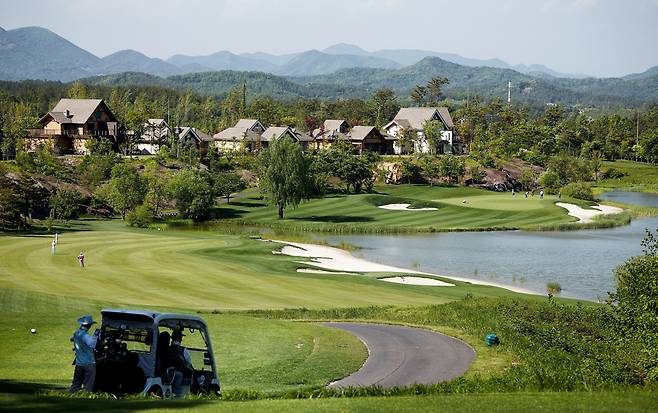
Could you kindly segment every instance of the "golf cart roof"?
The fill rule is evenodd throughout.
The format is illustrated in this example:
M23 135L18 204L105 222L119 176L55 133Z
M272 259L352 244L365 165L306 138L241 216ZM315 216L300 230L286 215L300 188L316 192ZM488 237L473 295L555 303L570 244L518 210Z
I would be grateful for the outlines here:
M108 319L147 322L173 328L177 326L184 327L193 327L198 328L201 326L206 327L206 323L201 317L187 314L169 313L162 313L153 311L121 309L101 309L103 320Z

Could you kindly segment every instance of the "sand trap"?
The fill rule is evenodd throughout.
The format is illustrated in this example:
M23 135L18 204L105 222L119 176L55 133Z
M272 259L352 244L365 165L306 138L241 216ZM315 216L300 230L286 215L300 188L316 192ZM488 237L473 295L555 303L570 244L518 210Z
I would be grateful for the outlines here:
M436 208L430 208L432 207L424 208L410 208L411 204L389 204L385 205L382 205L378 207L384 209L388 210L405 211L432 211L439 210Z
M453 276L447 276L401 268L392 266L374 263L363 259L354 257L347 251L333 247L311 244L271 240L275 242L286 244L279 253L292 256L310 258L310 261L301 262L299 263L315 266L319 268L336 271L351 271L363 273L366 272L382 272L427 275L460 281L478 285L494 286L516 292L536 295L541 294L524 288L509 286L493 282ZM445 286L454 286L451 284L445 283Z
M452 286L452 284L446 283L442 281L434 279L420 277L408 276L397 276L399 277L380 278L379 280L387 282L402 284L412 285L431 286Z
M574 204L559 202L555 204L560 207L564 208L568 211L568 215L578 218L580 223L587 223L592 222L595 216L610 214L617 214L623 212L623 209L617 207L605 205L598 205L592 206L593 210L584 209Z
M340 272L321 270L317 269L305 268L299 268L296 272L303 273L323 274L340 275L358 275L357 273L347 272Z

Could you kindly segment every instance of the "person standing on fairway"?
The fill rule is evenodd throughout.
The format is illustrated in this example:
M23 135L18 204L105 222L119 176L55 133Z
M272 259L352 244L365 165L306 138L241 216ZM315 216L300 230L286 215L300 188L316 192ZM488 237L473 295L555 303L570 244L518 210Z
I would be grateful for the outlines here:
M85 264L84 263L85 256L83 251L81 251L78 257L77 257L79 261L79 264L81 268L84 268Z
M51 243L51 254L54 255L55 255L56 251L56 246L57 244L55 240L54 239Z
M96 323L93 319L91 315L85 315L76 320L80 326L79 329L75 331L71 339L74 344L75 358L74 362L75 368L72 383L69 389L70 394L80 391L83 387L85 391L92 392L96 374L96 367L94 353L94 349L97 343L99 330L97 329L93 335L89 335L88 332L92 325Z

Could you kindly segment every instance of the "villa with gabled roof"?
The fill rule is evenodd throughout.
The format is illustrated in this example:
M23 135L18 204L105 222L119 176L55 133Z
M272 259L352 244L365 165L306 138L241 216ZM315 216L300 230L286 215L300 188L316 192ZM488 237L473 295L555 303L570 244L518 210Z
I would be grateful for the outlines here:
M87 144L90 139L107 138L116 146L117 128L117 119L102 99L60 99L56 106L39 120L42 129L28 129L26 141L27 151L33 151L41 144L51 144L57 153L66 154L88 154Z
M413 146L414 152L423 153L428 153L431 151L425 135L424 126L427 121L436 121L440 123L441 137L436 149L438 153L462 153L463 149L458 137L453 132L454 126L452 118L447 107L409 107L407 108L401 108L392 121L385 125L383 129L388 136L395 140L394 145L394 152L399 155L407 150L399 144L399 138L404 131L410 131L414 132Z

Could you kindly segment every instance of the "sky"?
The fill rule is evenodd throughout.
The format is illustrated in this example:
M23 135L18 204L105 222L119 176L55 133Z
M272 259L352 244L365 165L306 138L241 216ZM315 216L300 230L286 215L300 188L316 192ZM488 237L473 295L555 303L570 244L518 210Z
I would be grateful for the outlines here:
M0 25L7 30L27 26L39 26L47 28L100 57L125 49L134 49L152 57L167 58L175 54L204 55L226 49L236 53L262 51L277 54L324 48L340 42L355 44L369 51L395 48L420 49L454 53L473 58L499 58L511 64L543 64L559 72L603 76L617 76L643 71L658 64L658 0L310 0L89 0L0 0Z

